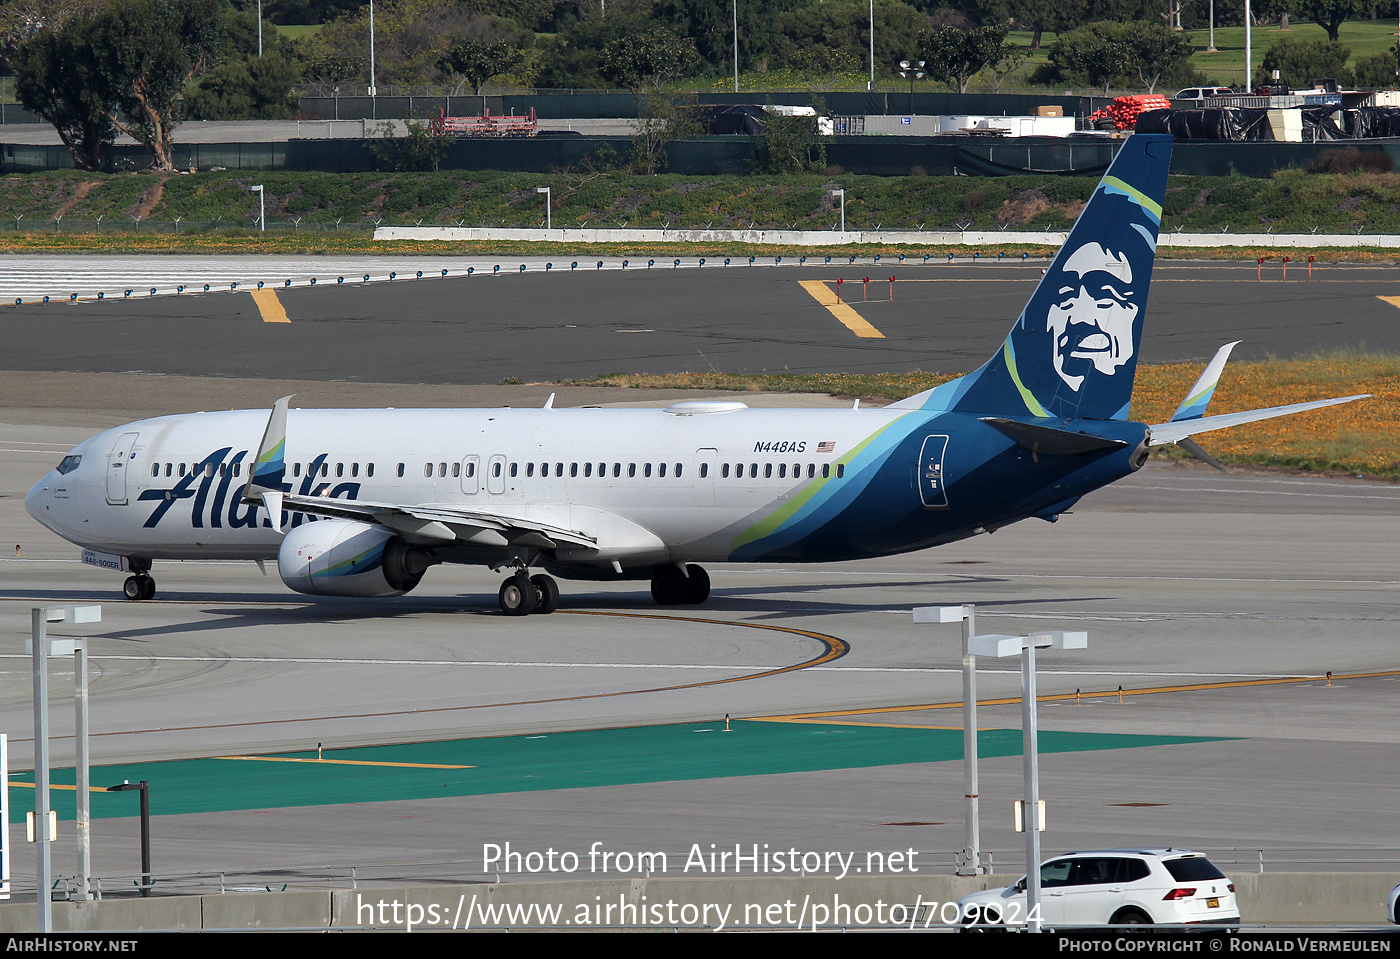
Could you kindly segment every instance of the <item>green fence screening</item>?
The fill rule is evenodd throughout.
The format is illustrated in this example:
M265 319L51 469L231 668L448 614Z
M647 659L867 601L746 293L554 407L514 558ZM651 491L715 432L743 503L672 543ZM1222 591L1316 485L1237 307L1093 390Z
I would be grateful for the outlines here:
M935 175L997 176L1037 173L1098 177L1109 164L1121 141L1090 138L1053 139L1041 138L846 136L826 139L826 164L843 172L884 176ZM632 145L628 138L571 135L524 138L462 138L446 142L438 167L443 170L495 170L545 173L625 161ZM265 143L176 144L172 153L178 169L287 170L358 172L392 169L376 157L365 139L310 139ZM1309 143L1182 141L1174 146L1172 174L1265 177L1284 169L1305 169L1324 151L1351 148L1385 151L1400 165L1400 138ZM667 145L668 171L685 175L740 174L752 171L761 141L753 136L704 136ZM63 146L0 144L0 173L17 173L74 168L71 156ZM151 156L143 147L113 146L104 151L103 170L110 172L146 169Z

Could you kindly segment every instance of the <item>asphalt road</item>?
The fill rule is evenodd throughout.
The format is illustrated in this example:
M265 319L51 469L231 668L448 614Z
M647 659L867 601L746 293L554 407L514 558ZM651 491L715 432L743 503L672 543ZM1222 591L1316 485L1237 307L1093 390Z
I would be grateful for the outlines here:
M963 372L976 367L998 347L1039 277L1039 266L1023 265L776 267L635 268L568 272L518 271L518 263L502 257L502 274L328 285L357 264L331 262L317 287L294 287L277 295L290 323L265 322L251 295L243 292L0 306L3 366L11 370L157 373L202 376L447 384L495 383L510 378L552 380L618 372L892 372L912 370ZM1169 263L1157 266L1141 356L1144 363L1207 359L1226 340L1243 339L1237 359L1290 356L1343 347L1400 351L1400 311L1379 297L1400 295L1400 277L1389 267L1319 266L1308 283L1305 268L1294 263L1285 284L1276 262L1257 283L1255 263ZM832 287L842 278L842 296L883 338L858 338L798 283L817 279ZM421 268L405 257L403 276ZM286 271L272 263L266 272L275 277ZM897 276L891 301L889 276Z

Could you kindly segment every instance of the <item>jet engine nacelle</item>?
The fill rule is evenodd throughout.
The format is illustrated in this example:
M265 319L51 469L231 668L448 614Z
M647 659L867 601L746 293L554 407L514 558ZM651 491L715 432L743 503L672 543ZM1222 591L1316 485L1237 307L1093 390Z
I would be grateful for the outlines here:
M301 525L289 531L282 540L278 556L278 571L285 584L297 592L316 595L370 597L389 597L403 595L418 585L425 570L440 561L426 550L406 544L392 531L374 524L348 520L322 520Z

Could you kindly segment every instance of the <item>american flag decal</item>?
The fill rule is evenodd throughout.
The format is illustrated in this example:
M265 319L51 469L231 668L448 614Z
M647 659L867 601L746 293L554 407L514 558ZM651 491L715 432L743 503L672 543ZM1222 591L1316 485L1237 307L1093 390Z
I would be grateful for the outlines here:
M836 443L833 441L825 441L818 444L817 449L817 453L829 453L834 452Z

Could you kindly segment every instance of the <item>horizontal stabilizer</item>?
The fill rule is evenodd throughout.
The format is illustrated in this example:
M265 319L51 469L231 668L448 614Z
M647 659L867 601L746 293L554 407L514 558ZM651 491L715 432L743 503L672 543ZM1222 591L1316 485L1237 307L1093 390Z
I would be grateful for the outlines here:
M1064 455L1082 454L1097 451L1121 448L1129 444L1121 440L1107 439L1080 432L1075 432L996 417L985 417L980 419L1023 447L1037 454Z
M1227 428L1267 419L1346 403L1370 397L1371 393L1350 396L1198 418L1153 425L1149 427L1149 445L1156 446L1172 444L1198 433Z

